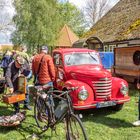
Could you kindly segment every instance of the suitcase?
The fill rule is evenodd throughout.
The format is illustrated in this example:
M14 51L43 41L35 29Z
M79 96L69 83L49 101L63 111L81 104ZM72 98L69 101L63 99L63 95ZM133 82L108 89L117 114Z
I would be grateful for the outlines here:
M26 78L24 76L20 76L19 78L18 76L18 90L13 93L3 95L3 102L9 104L10 104L18 102L23 101L25 100L26 86Z

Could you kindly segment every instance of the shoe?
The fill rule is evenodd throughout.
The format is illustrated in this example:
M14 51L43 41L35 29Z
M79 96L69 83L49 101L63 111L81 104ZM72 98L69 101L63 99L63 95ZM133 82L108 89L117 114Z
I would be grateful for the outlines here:
M140 120L139 120L135 122L132 124L135 126L140 126Z
M20 112L19 110L15 110L13 114L14 115L15 115Z
M31 110L33 109L28 105L24 105L24 109Z

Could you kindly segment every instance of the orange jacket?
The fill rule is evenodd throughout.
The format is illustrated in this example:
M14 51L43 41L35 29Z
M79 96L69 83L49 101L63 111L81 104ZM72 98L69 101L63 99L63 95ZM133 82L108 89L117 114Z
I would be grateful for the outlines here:
M35 55L32 62L32 68L33 74L36 74L38 70L39 66L39 64L41 61L42 56L43 58L40 69L38 76L39 76L39 83L41 84L45 84L51 81L54 81L55 79L55 70L54 65L52 59L53 58L49 55L44 53L40 53L40 54Z

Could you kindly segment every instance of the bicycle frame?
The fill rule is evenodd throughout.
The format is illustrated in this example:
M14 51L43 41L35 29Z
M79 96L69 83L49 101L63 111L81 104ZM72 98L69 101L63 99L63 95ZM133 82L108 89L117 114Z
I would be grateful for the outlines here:
M56 124L63 120L64 120L65 123L64 124L66 132L66 139L69 140L87 140L87 137L83 126L81 121L74 113L74 112L70 95L69 94L69 93L78 88L71 88L70 90L64 91L54 90L52 89L45 92L45 90L38 90L35 105L35 110L34 110L36 122L39 128L41 128L42 132L39 134L41 134L50 128L53 130L57 130L55 129ZM57 107L55 108L54 104L54 100L55 98L60 100L60 101ZM61 111L61 107L62 107L62 111L60 115L56 113ZM39 117L38 116L38 115L42 117L41 118ZM40 123L42 122L43 124ZM44 95L45 93L45 97ZM43 122L42 120L43 118ZM64 107L66 108L63 108Z
M71 98L69 94L72 90L72 89L66 91L62 91L56 90L51 89L47 91L43 89L40 88L38 92L37 91L37 96L41 97L46 103L49 107L50 111L50 117L51 117L50 119L51 121L49 125L47 126L49 127L44 128L42 131L42 133L46 131L49 128L54 129L55 125L61 121L65 118L67 119L69 115L73 113L73 110ZM61 117L57 118L55 113L54 102L54 98L59 99L61 103L61 101L64 101L67 105L67 109L63 114ZM43 97L41 93L42 92L46 94L46 98L45 96ZM56 93L59 93L59 95L56 95ZM73 90L75 90L74 88Z

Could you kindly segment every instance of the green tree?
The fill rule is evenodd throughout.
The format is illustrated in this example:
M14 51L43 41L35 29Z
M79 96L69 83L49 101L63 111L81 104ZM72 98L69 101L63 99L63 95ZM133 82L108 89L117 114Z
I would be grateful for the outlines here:
M69 26L76 34L80 36L84 34L82 33L84 33L86 28L85 19L82 11L80 10L74 5L68 2L60 2L58 6L58 9L61 16L61 25L64 26L64 24L70 25Z
M13 32L12 42L17 45L24 44L31 47L28 47L29 50L27 50L31 52L35 49L42 45L47 44L50 46L52 46L55 42L57 35L58 32L60 28L60 17L57 8L57 1L55 0L14 0L14 6L16 11L16 15L14 16L13 20L16 26L16 29L14 33Z

